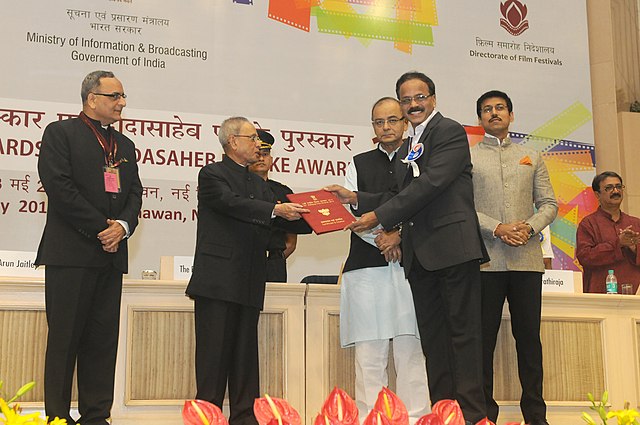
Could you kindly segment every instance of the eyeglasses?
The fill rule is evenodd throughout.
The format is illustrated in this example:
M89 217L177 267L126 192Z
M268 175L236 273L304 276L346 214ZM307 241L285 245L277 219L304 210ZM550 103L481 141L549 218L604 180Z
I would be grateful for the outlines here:
M113 99L114 101L118 101L121 98L126 99L127 97L127 95L123 93L114 92L112 93L103 93L91 92L92 94L102 96L109 97Z
M234 134L235 137L245 137L250 139L254 142L260 140L258 135L256 134L250 135L246 135Z
M621 191L625 189L625 185L619 184L615 184L617 185L607 185L603 188L605 192L609 193L613 191L615 188L617 191Z
M497 112L501 112L507 109L507 106L503 104L498 104L494 106L489 105L482 108L481 111L484 114L489 114L494 110Z
M421 94L419 94L412 97L404 97L399 100L400 104L404 105L408 105L412 103L413 100L417 103L423 103L430 97L434 95L432 94L427 95Z
M402 118L392 117L388 119L376 119L372 121L372 124L376 127L381 128L387 123L391 126L396 126L399 122L403 122L405 120Z

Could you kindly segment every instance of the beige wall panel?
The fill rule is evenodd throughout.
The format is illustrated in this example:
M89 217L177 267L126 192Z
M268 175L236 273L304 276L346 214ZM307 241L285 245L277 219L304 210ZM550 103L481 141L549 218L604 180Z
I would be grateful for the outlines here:
M613 408L621 408L626 400L637 407L640 403L640 297L593 294L544 294L542 333L545 374L544 394L548 402L549 423L561 425L579 423L580 412L587 410L586 392L600 394L607 388ZM123 425L145 424L164 425L180 423L180 409L183 399L195 395L193 386L179 387L193 379L193 326L192 303L184 297L184 285L158 281L145 287L143 282L125 283L121 337L116 374L116 386L113 412L114 422ZM265 310L259 323L264 389L275 396L285 393L309 424L334 385L340 385L353 394L353 349L345 350L339 347L339 287L331 285L282 285L270 286ZM26 409L42 411L42 372L46 327L44 316L44 285L18 282L10 280L0 281L0 377L12 392L25 382L37 375L38 386L23 403ZM501 404L501 421L521 421L515 353L507 319L501 332L496 361L500 375L496 376L498 398ZM133 382L136 396L158 397L152 400L127 398ZM178 397L169 390L176 386L185 395L165 401L165 397ZM302 301L306 292L306 314ZM304 323L307 337L300 332ZM162 374L175 373L168 379Z
M46 347L47 331L46 316L44 311L0 310L0 333L2 337L0 341L0 378L4 383L1 394L10 397L24 384L34 380L37 384L35 388L20 399L21 402L44 402L44 360Z
M640 62L638 20L638 5L637 0L613 0L611 1L614 55L617 104L618 111L629 111L630 103L636 100L640 100Z
M355 369L354 364L355 348L351 347L345 349L341 348L340 341L340 331L339 326L340 318L339 314L329 314L328 318L329 322L329 377L328 386L325 391L327 396L333 388L337 386L347 392L351 397L355 399Z
M615 103L595 105L593 106L595 147L596 155L596 168L598 173L607 170L620 170L621 158L620 146L618 140L618 122L617 113L615 110Z
M193 313L189 311L143 311L133 310L130 314L130 320L131 333L130 340L130 359L127 363L130 400L183 400L195 397L195 377L194 354L195 345Z
M625 199L626 208L622 208L627 212L632 215L636 216L640 216L640 196L633 196L627 195L626 194Z
M611 27L611 10L610 1L606 0L587 0L587 13L589 45L590 61L592 64L613 61L613 39Z
M640 196L640 168L637 163L640 156L640 113L620 112L618 115L618 120L621 136L621 159L623 164L624 174L622 175L626 188L625 194L629 202L629 196ZM640 215L640 209L635 208L628 210L634 215Z
M635 407L637 411L640 407L640 320L635 320L636 345L634 362L635 364L635 382L637 383L636 388L636 400L638 400Z
M196 396L194 352L195 342L193 312L187 311L141 311L133 310L130 317L132 330L130 347L131 359L128 363L129 375L130 401L155 400L175 400L179 402ZM259 327L259 344L261 392L267 392L276 397L282 397L284 384L283 325L282 314L263 313L260 318Z
M600 322L572 320L555 320L543 319L541 325L541 336L543 348L544 394L546 402L571 402L587 400L587 393L601 394L604 390L605 377L604 373L603 344L601 326ZM499 333L494 362L494 391L496 400L518 403L521 392L518 376L515 343L511 334L510 320L504 319ZM567 359L560 362L556 359Z
M592 101L594 106L597 105L610 104L610 106L614 106L616 101L615 82L611 77L614 72L614 62L600 62L602 63L591 64L592 96Z
M19 399L21 403L44 403L44 366L47 337L47 329L46 314L44 310L4 310L0 311L0 333L2 337L0 345L0 380L4 381L2 394L11 397L23 385L32 381L36 381L36 387ZM72 400L77 401L77 386L74 379L72 390Z
M283 314L279 313L267 313L263 312L260 316L258 329L259 341L259 352L260 384L261 394L268 393L270 396L284 398L286 359L284 353L284 327Z

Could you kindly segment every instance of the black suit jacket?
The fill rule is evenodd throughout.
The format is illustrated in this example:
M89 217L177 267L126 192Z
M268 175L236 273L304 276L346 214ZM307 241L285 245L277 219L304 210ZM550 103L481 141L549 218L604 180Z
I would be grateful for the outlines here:
M114 267L124 273L128 272L128 261L127 238L123 239L116 253L106 253L96 235L107 228L107 218L126 221L132 235L138 223L138 216L142 202L141 197L142 187L138 174L134 143L129 139L112 128L118 147L116 160L127 159L119 165L121 192L114 194L105 192L104 175L104 154L101 146L90 128L79 118L49 123L44 132L38 162L39 175L48 198L47 220L40 243L36 260L36 265L47 265L85 267L99 267L112 263Z
M411 168L401 161L397 161L399 193L370 194L358 192L358 204L360 212L373 210L381 223L386 230L402 225L403 264L407 273L410 269L413 260L417 259L426 270L436 270L473 260L487 260L486 250L481 237L474 204L470 154L468 142L464 128L457 122L436 113L426 127L419 140L424 146L424 152L416 161L420 171L419 177L413 178Z
M266 275L266 253L272 224L277 224L293 233L307 232L308 228L302 220L288 223L279 218L272 220L271 216L275 205L274 195L269 186L262 178L223 155L222 161L210 164L202 168L199 173L198 210L197 238L193 272L186 293L190 296L197 296L220 300L258 308L262 308L264 299Z

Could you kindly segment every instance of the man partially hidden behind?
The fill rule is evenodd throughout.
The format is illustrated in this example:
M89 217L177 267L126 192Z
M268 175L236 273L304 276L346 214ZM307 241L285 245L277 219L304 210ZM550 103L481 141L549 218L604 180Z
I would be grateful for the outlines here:
M110 126L120 120L126 97L122 84L110 71L95 71L86 76L81 87L82 111L79 117L49 124L44 131L38 163L39 175L48 197L47 220L38 250L36 265L45 265L45 287L48 336L45 363L45 407L47 416L63 418L70 424L76 424L69 414L73 374L77 362L79 423L84 425L107 424L113 401L114 378L118 337L122 279L128 268L127 239L135 230L141 205L141 187L133 142Z
M508 129L514 119L512 102L505 92L494 90L483 94L476 102L478 121L485 131L485 138L472 149L474 199L483 238L491 260L481 268L482 295L482 325L484 389L489 419L496 423L499 409L493 394L493 361L498 332L501 324L504 301L508 300L512 332L516 342L518 362L518 372L522 389L520 405L526 423L532 425L546 425L546 406L542 396L543 383L542 350L540 335L542 277L544 265L539 233L555 219L558 209L548 172L539 152L511 142Z
M424 355L421 347L410 286L399 263L401 258L400 239L397 228L387 232L378 228L374 232L352 233L349 255L344 265L341 289L340 322L341 347L355 346L356 401L360 416L363 420L374 407L378 394L382 387L388 386L388 364L390 339L393 345L394 366L397 373L396 392L406 405L411 424L429 411L429 397ZM372 122L378 145L372 150L355 156L347 168L345 186L348 190L378 193L391 190L395 184L395 167L399 156L406 157L406 146L400 151L407 124L398 101L390 96L377 101L372 108ZM383 256L376 245L376 239L390 247Z
M211 402L222 408L227 384L229 391L230 412L229 425L257 425L253 410L254 399L259 397L258 335L257 330L259 315L264 303L266 275L267 250L271 225L279 225L292 232L307 232L308 226L300 220L301 213L309 211L297 203L277 203L267 183L257 175L249 171L249 165L258 161L261 142L254 126L245 117L234 117L224 120L217 135L225 153L221 161L206 165L199 173L197 238L193 273L186 292L195 301L196 367L197 398Z
M296 248L297 242L297 235L274 227L271 231L267 255L267 282L287 282L287 266L286 259L293 253ZM287 186L269 178L269 172L273 163L273 158L271 154L272 147L275 142L274 137L268 132L258 128L257 133L261 142L259 156L259 160L249 166L250 170L259 175L262 179L266 181L274 194L277 202L282 203L289 202L286 195L294 192Z
M592 188L599 203L598 209L593 213L587 216L580 222L577 232L577 245L576 256L584 270L583 283L584 292L605 293L606 289L605 280L609 270L614 270L619 285L623 283L633 283L633 293L637 293L640 282L640 259L638 243L640 239L640 219L625 213L621 211L621 205L624 198L625 187L621 176L611 171L606 171L593 178Z

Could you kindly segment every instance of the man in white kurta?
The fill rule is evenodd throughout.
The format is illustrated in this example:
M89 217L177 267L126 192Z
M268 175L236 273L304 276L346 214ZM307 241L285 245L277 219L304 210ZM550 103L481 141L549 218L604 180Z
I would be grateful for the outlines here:
M390 340L393 344L394 363L396 371L396 393L406 405L411 423L429 411L429 399L425 363L419 337L411 290L400 263L400 237L397 230L387 233L375 229L362 234L352 233L350 251L343 273L341 291L341 343L343 347L355 346L356 392L356 401L362 421L374 406L379 390L388 384L388 364ZM372 112L372 123L379 143L375 149L355 156L347 169L345 187L353 191L385 192L395 184L394 165L407 125L398 102L392 98L383 98L374 104ZM376 246L375 238L394 241L395 248L383 255Z

